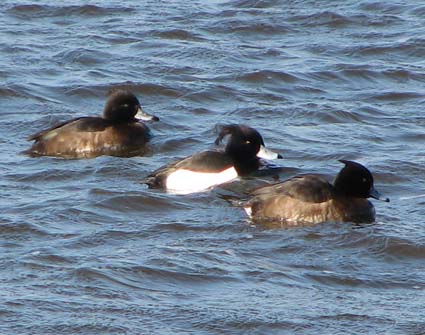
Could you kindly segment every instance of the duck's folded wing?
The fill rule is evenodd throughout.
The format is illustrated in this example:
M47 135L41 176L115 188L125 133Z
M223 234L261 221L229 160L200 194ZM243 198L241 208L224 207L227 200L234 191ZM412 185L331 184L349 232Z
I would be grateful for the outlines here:
M67 121L58 123L49 128L36 133L28 137L27 140L30 141L34 140L37 141L41 139L58 130L63 127L74 127L74 130L78 132L95 132L102 131L109 125L108 121L99 117L79 117Z
M182 160L175 164L175 167L179 169L188 169L195 172L218 173L233 166L233 162L231 158L223 152L219 151L206 151L197 153Z
M303 175L301 176L297 176L277 184L260 188L252 192L252 195L257 196L286 196L303 202L318 203L326 202L332 198L332 192L333 188L331 184L321 176L315 175Z

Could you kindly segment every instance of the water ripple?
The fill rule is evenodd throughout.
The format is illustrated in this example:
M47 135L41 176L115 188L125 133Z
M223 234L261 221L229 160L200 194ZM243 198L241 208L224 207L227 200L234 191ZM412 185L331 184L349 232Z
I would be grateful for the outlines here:
M425 40L423 36L424 5L421 1L397 2L363 0L359 2L252 0L185 2L106 0L86 4L78 0L67 4L15 0L4 2L0 23L0 95L1 99L0 142L1 161L0 198L1 267L3 332L9 334L184 334L225 334L420 333L423 328L423 301L419 298L425 287L424 262L425 173L423 101ZM251 222L242 210L229 204L229 199L244 199L252 188L313 171L331 180L341 167L338 158L359 160L372 170L377 188L392 200L388 203L373 201L377 214L377 223L362 225L335 223L291 228ZM105 156L84 160L70 160L47 157L32 158L19 153L30 146L25 137L54 123L80 116L101 114L109 89L125 88L135 92L145 110L160 117L162 121L149 124L153 135L144 156L130 158ZM179 196L148 188L140 181L150 172L171 161L214 146L216 124L243 123L259 129L268 147L282 153L284 158L253 176L242 178L202 194Z
M15 5L8 9L8 13L22 19L32 18L35 16L39 18L46 17L57 17L78 16L76 17L85 16L91 17L98 16L106 16L112 14L125 14L133 11L133 9L129 7L103 7L95 5L87 5L77 6L79 5L63 6L39 5L32 4L30 5Z

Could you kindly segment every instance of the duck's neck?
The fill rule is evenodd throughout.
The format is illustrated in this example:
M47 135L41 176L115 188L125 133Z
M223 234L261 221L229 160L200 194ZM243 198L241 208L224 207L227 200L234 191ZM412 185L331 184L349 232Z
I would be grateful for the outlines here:
M248 160L245 159L243 160L234 159L234 165L237 172L239 176L245 176L250 174L258 170L260 166L260 164L259 160L256 156L254 159Z

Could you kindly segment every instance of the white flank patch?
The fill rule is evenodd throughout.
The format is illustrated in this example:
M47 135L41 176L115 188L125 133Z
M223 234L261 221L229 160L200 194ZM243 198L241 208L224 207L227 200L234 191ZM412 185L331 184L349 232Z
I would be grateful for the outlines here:
M47 140L49 140L55 137L56 135L57 137L58 132L54 130L51 131L42 136L42 139Z
M196 172L184 169L178 170L170 174L167 178L166 182L166 186L167 190L174 192L172 193L186 194L204 191L213 186L225 183L230 181L238 177L238 175L234 167L231 167L219 173Z
M246 213L249 217L252 217L252 207L244 207L244 209Z

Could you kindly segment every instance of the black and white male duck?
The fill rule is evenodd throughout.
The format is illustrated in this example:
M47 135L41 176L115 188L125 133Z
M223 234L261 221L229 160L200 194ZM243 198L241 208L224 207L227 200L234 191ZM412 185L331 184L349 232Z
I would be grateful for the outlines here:
M261 167L260 158L269 159L283 158L278 154L273 152L265 148L264 141L262 137L258 131L248 126L236 124L223 125L215 142L217 145L227 137L227 143L224 150L210 150L197 153L178 161L169 164L160 168L149 175L144 181L151 188L161 188L174 193L186 194L200 192L207 190L215 186L232 181L240 176L246 176L256 171Z

